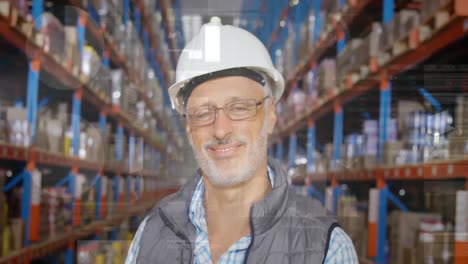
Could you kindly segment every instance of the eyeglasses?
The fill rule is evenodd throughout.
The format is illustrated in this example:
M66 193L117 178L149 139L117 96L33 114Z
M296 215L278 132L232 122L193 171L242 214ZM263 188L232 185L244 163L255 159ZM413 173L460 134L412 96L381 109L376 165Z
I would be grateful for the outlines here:
M222 107L218 108L214 106L209 106L195 107L187 109L185 116L186 116L188 123L192 126L202 126L211 125L216 119L218 110L222 109L229 119L233 121L238 121L250 118L256 116L258 111L258 106L262 105L269 96L266 96L260 100L250 99L234 101L226 104Z

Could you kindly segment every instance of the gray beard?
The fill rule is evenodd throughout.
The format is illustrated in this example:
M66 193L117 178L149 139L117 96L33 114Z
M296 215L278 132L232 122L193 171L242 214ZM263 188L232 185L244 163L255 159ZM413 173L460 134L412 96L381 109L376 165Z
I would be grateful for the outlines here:
M246 144L247 152L242 161L241 159L242 167L238 165L238 168L229 172L223 171L217 167L214 161L209 158L205 146L199 151L194 150L195 157L201 169L213 186L220 187L229 187L238 185L251 179L255 174L255 173L265 161L267 156L268 122L268 115L265 119L262 129L257 140L255 140L250 144ZM244 138L239 139L247 142Z

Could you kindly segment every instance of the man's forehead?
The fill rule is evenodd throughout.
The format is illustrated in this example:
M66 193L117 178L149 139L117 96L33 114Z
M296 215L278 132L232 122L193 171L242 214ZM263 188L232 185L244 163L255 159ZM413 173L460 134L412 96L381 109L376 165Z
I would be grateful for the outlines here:
M262 95L263 89L260 84L248 79L243 77L236 77L226 77L208 81L196 87L190 96L188 102L189 106L191 101L199 103L210 102L228 101L232 100L241 99L259 99L255 98Z

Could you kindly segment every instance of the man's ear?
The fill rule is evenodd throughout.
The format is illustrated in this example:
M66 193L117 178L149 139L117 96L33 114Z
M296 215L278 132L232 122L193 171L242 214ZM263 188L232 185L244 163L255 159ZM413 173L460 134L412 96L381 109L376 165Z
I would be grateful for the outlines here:
M269 113L268 114L268 134L270 135L273 133L275 125L276 125L277 118L276 113L276 108L274 103L271 103L270 107L268 109Z

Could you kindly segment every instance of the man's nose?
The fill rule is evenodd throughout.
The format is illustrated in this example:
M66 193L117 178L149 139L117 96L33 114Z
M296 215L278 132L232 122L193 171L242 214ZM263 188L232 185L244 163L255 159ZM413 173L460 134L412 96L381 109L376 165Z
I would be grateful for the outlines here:
M214 136L218 139L223 139L225 138L232 133L232 122L226 114L224 110L225 109L218 109L217 114L216 112L214 123L213 122Z

